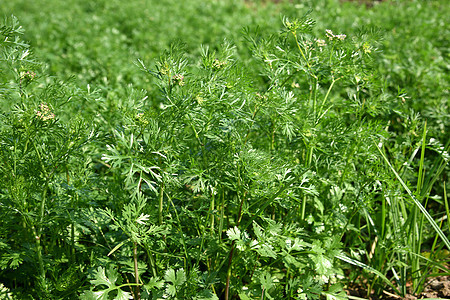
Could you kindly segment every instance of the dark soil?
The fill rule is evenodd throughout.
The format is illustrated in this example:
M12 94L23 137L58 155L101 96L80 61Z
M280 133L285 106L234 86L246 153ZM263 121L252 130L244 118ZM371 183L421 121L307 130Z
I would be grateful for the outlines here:
M439 276L434 278L429 278L425 286L424 291L420 295L416 295L408 294L404 297L396 295L388 290L384 291L381 297L370 296L370 299L367 295L367 290L365 286L359 285L352 285L347 288L347 295L352 296L358 297L363 299L378 300L394 300L403 299L412 300L429 298L433 298L450 299L450 276Z

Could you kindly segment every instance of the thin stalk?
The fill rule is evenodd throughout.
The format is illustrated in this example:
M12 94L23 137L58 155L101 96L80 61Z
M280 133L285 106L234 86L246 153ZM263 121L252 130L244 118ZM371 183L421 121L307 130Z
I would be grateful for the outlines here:
M310 168L312 162L312 158L314 150L314 146L310 146L309 150L308 148L306 163L306 168ZM305 193L303 196L303 200L301 206L301 220L305 220L306 203L307 197Z
M233 254L235 246L235 241L237 240L233 240L232 243L230 252L228 260L228 265L226 282L225 295L225 300L229 300L229 290L232 267L232 264ZM237 223L236 225L238 228L242 217L242 209L246 196L246 192L245 192L241 200L239 209Z
M45 168L45 166L42 159L40 154L34 142L32 142L32 144L35 150L42 168L42 170L43 174L46 179L45 185L43 191L42 190L41 203L39 217L39 223L37 224L42 224L44 216L45 209L46 197L49 181L49 177ZM40 234L40 228L38 228L38 232L36 233Z
M424 164L424 160L426 141L426 131L427 123L425 122L424 126L424 130L422 140L422 145L420 162L419 166L418 179L417 185L416 194L418 197L421 195L421 191L423 186L424 173L423 168Z
M46 180L41 196L41 203L39 212L38 227L33 225L32 228L35 241L35 245L36 249L39 268L39 275L41 280L44 287L46 287L45 282L46 273L45 271L44 264L42 256L41 233L41 225L42 227L45 211L45 206L49 180L50 179L45 168L43 161L39 152L34 142L32 140L32 144L36 152L39 161L41 165L43 174Z
M75 261L75 225L72 219L71 221L71 229L70 227L71 233L71 247L70 256L70 260L73 264Z
M152 254L150 250L149 252L149 249L145 248L147 252L147 257L148 255L150 265L152 272L153 277L157 277L157 273L156 266L153 256L153 252Z
M330 86L328 89L326 94L322 102L317 115L317 119L316 119L315 124L317 125L319 121L323 116L322 112L326 102L328 98L330 93L333 88L334 84L341 78L335 79L333 78ZM316 118L316 116L314 116L315 118Z
M412 225L413 229L412 241L413 249L412 247L413 253L420 255L421 250L422 238L424 223L424 219L422 214L419 218L419 222L417 222L418 211L416 206L414 206L413 209ZM424 161L426 145L426 133L427 123L425 122L423 131L421 152L421 156L419 165L418 180L416 190L416 194L420 201L422 198L423 187L425 175L424 168ZM411 258L412 260L411 264L412 268L411 271L414 275L412 279L413 281L413 288L417 289L420 283L419 278L421 275L420 260L420 256L415 255ZM428 200L428 197L424 206L426 208Z
M448 201L447 196L446 187L446 183L444 179L443 189L444 187L444 193L443 191L444 197L444 201L446 213L447 219L447 225L450 232L450 213Z
M295 41L300 52L307 65L308 69L311 69L311 66L310 66L308 61L302 49L301 48L299 43L298 40L296 32L292 32L293 35L295 39Z
M313 117L314 121L316 120L317 100L317 93L319 86L319 84L317 78L314 84L315 85L310 84L310 93L309 98L310 96L309 102L313 101ZM318 123L314 124L317 125L317 124Z
M161 182L159 194L159 205L158 209L159 221L159 225L162 225L163 223L163 213L162 215L163 209L163 205L164 187L164 182Z
M174 210L177 222L174 224L178 224L178 229L180 232L181 233L183 232L181 226L182 223L181 222L178 214L177 209L172 200L170 196L168 196L168 199ZM187 250L186 244L183 236L182 234L181 244L182 244L185 257L184 256L185 268L186 270L186 260L189 256Z
M214 212L215 206L215 198L214 189L212 192L210 207L210 214L209 214L211 219L210 220L210 224L211 234L215 233L214 232L215 220Z
M32 231L34 236L36 252L37 256L39 272L39 280L41 281L41 285L46 291L46 285L45 281L46 273L44 266L44 264L42 254L42 246L40 240L40 236L39 236L37 228L33 225L32 226Z
M136 300L140 300L140 291L139 276L137 252L137 242L135 241L133 241L133 253L134 263L135 281L136 285L135 288L135 298Z
M198 142L201 146L205 146L204 145L201 141L197 131L195 128L194 124L193 124L191 119L189 115L188 114L189 119L189 123L191 127L194 132L196 138Z
M255 121L256 116L257 112L258 114L259 108L258 104L255 104L255 108L252 114L251 121L251 125L248 130L246 136L245 135L244 146L247 143L251 130Z
M307 199L305 194L303 197L301 209L301 220L305 220L306 203L306 201Z
M229 298L229 290L231 274L231 270L233 253L235 245L235 240L233 240L232 243L230 252L228 260L228 265L226 282L225 293L225 300L228 300Z
M386 232L385 234L386 222L386 198L384 197L382 197L382 208L381 225L381 237L383 241L385 238Z
M70 219L70 239L71 243L70 248L71 246L69 258L70 256L70 262L73 263L75 262L75 223L73 217L68 210L67 213L69 215ZM68 186L70 184L70 180L69 173L67 165L66 166L66 177ZM74 207L73 203L73 200L72 199L70 207L72 211ZM75 193L75 197L78 203L78 193Z
M225 208L224 191L222 188L221 201L220 213L219 226L218 234L219 236L219 241L222 241L222 235L224 223L224 214Z
M274 150L275 144L275 126L272 122L271 139L270 150L271 154Z
M426 262L426 266L425 267L424 272L422 272L421 277L417 286L413 286L414 290L414 294L418 294L422 292L423 290L424 285L425 281L428 277L426 276L428 272L430 267L430 263L436 264L439 265L439 263L433 257L436 252L435 251L437 243L439 236L436 234L431 248L429 254L430 252L430 259L425 258ZM413 255L415 255L420 258L424 258L423 257L420 253L414 254L413 252ZM443 222L444 219L442 217L439 227L442 228Z

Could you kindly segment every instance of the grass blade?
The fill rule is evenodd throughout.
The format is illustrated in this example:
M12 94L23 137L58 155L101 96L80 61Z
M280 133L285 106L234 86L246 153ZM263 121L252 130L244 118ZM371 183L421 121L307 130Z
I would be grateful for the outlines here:
M410 197L413 201L415 205L419 208L431 225L436 232L443 241L448 249L450 250L450 243L448 239L431 216L423 206L417 199L405 183L391 164L383 152L378 145L374 142L375 145L385 161L394 174Z
M338 255L335 257L343 261L359 267L364 269L379 276L382 280L399 294L401 294L400 293L396 287L391 283L387 277L377 270L361 262L351 258L344 255Z

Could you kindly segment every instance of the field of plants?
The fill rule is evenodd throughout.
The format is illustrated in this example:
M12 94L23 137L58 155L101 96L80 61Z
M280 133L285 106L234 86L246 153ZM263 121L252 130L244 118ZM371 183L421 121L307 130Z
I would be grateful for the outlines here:
M449 163L450 155L449 58L448 0L358 1L168 0L66 0L11 0L0 2L0 260L0 299L194 299L201 300L262 299L409 299L450 297L450 254Z

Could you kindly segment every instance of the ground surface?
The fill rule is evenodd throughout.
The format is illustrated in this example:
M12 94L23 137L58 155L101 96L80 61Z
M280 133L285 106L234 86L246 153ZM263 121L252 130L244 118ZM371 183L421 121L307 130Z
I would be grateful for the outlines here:
M387 291L384 292L383 298L370 297L370 300L383 299L389 300L400 299L404 299L411 300L432 298L433 299L439 298L444 299L450 299L450 276L440 276L433 278L429 278L424 290L419 296L415 296L411 294L406 295L404 298L396 295ZM358 297L364 299L368 299L367 294L367 289L360 285L353 285L348 288L347 293L349 296L353 296Z

